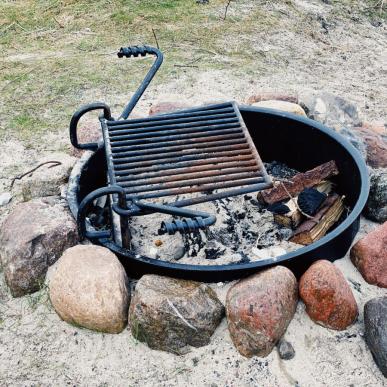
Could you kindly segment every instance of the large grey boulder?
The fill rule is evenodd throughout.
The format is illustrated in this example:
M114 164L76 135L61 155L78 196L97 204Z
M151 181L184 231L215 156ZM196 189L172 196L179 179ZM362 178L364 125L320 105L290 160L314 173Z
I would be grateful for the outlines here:
M109 333L119 333L125 328L127 321L130 296L126 272L115 255L109 250L101 246L89 245L78 245L66 250L55 266L55 270L49 281L49 291L51 303L58 314L64 321L93 330Z
M208 285L191 281L174 279L155 275L145 275L138 281L129 311L129 322L133 336L140 341L144 342L151 348L179 354L185 353L189 348L188 346L200 347L209 344L211 336L220 322L224 314L224 308L214 292Z
M345 127L361 126L362 122L357 108L355 105L341 97L327 92L300 92L298 102L305 110L308 117L321 122L326 125L335 129L338 130L344 126Z
M381 297L370 300L366 303L364 309L365 338L374 358L376 363L383 374L387 379L387 297Z
M65 202L57 198L47 197L19 204L13 210L4 221L0 229L0 262L4 272L6 282L10 289L13 296L16 297L37 291L43 282L48 268L60 257L64 250L78 243L77 227L68 210Z

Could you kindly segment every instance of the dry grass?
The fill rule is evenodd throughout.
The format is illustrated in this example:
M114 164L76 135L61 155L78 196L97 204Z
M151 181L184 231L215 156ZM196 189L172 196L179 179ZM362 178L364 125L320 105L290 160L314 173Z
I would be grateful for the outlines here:
M261 61L267 54L259 47L264 44L264 36L271 31L291 28L302 31L301 25L305 25L305 15L300 14L294 1L231 1L224 21L224 13L228 0L211 0L209 5L198 5L195 0L88 0L6 0L0 3L0 40L3 56L0 65L0 94L2 100L0 106L0 139L12 138L23 141L26 145L37 140L43 133L65 130L73 111L81 104L114 96L116 92L125 93L135 89L149 65L149 60L126 63L117 59L114 54L120 45L144 44L155 44L154 30L161 48L166 53L166 61L154 82L164 82L188 72L194 75L196 71L215 68L228 69L236 73L257 74L266 70ZM373 15L383 12L380 1L368 1L369 5L362 10ZM346 9L354 4L353 0L340 1L340 12L345 16ZM194 65L194 67L177 67L176 65ZM289 22L290 13L294 21ZM276 52L270 54L275 59Z

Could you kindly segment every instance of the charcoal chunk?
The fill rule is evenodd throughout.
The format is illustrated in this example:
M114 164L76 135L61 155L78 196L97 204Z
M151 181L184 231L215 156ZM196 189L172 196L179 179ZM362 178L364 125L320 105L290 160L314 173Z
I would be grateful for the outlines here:
M207 248L204 250L205 252L206 259L214 260L221 256L225 251L225 249L215 248Z
M297 202L298 202L298 205L303 212L311 216L315 215L321 205L327 197L327 195L313 188L306 188L299 194Z
M267 208L267 210L271 212L279 215L283 215L289 212L290 210L288 206L287 206L283 203L276 203L269 205Z

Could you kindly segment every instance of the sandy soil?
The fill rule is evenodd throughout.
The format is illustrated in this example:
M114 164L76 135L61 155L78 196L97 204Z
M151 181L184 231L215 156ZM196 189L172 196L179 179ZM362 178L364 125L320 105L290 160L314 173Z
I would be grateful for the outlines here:
M50 386L54 385L121 386L135 385L146 386L293 386L387 386L386 381L374 363L363 339L363 307L365 302L374 297L385 295L387 290L368 285L346 257L335 262L349 282L360 309L359 319L354 325L342 332L326 329L312 322L305 313L303 304L299 302L296 314L284 337L294 346L296 354L292 360L286 361L280 359L276 349L266 358L244 359L233 347L224 319L213 336L210 345L195 349L186 355L179 356L152 350L143 344L135 341L127 329L119 335L101 334L71 326L61 320L50 306L45 289L34 295L16 299L11 298L0 276L0 378L2 386ZM214 288L223 303L230 284L213 284ZM363 220L360 235L374 228L375 224Z
M105 335L74 327L62 322L50 306L46 288L36 294L12 300L0 272L0 386L54 385L121 386L135 385L148 386L319 386L387 386L386 381L374 363L363 339L363 307L365 302L374 297L386 295L386 290L367 284L347 257L335 262L349 282L359 305L360 313L358 321L345 332L330 331L313 323L305 313L301 302L284 337L294 345L296 356L290 361L281 361L275 349L267 358L246 359L240 356L231 343L225 320L221 323L208 346L196 349L182 357L148 349L145 345L136 342L127 329L119 335ZM362 19L352 22L338 21L330 26L328 35L311 35L309 40L293 31L281 31L242 38L251 40L251 49L264 59L266 69L262 76L252 76L241 68L237 72L226 69L209 71L186 69L168 83L151 87L136 110L136 114L146 114L153 103L160 101L178 101L193 104L234 99L242 103L251 95L259 91L284 91L299 94L309 90L323 90L337 94L356 104L362 110L363 118L387 121L387 55L386 25L375 27L368 21ZM58 131L48 133L41 141L27 147L20 142L4 138L0 140L0 192L8 190L10 178L27 170L38 162L39 158L69 146L67 123ZM326 15L328 7L321 1L308 1L297 0L296 4L302 12L310 13L314 23L300 27L307 29L314 25L316 14ZM116 114L127 100L127 91L120 94L106 96L106 100L111 101ZM223 301L230 284L213 285ZM17 195L9 205L0 209L0 222L18 200ZM375 224L363 220L360 235L374 228ZM84 90L82 97L92 102L96 97ZM238 44L239 36L231 36L228 45Z

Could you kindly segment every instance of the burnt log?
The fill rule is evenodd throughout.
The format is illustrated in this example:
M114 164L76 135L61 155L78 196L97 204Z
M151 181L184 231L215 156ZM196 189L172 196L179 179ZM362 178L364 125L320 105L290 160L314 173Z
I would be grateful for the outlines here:
M274 220L275 222L288 228L295 229L297 228L304 218L299 208L298 204L298 196L284 203L289 209L289 212L282 214L274 214ZM332 183L329 181L324 181L314 187L320 192L329 195L332 189Z
M295 231L293 236L290 239L291 242L304 245L308 245L322 238L327 232L339 219L344 209L343 200L345 198L333 193L326 199L321 208L313 218L305 220Z
M336 164L334 160L320 165L315 168L304 173L298 173L288 181L276 182L273 188L262 191L258 193L258 199L267 204L272 204L289 198L289 195L295 197L306 188L312 187L318 184L322 181L330 177L338 175L339 172Z

